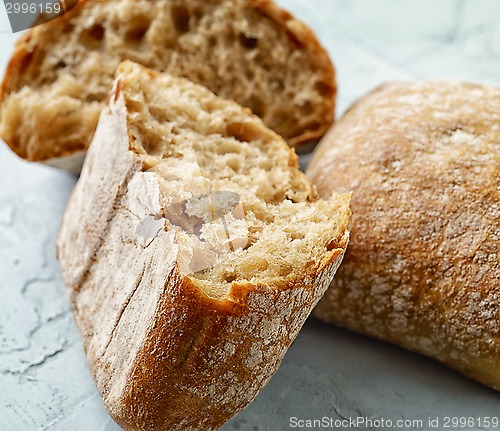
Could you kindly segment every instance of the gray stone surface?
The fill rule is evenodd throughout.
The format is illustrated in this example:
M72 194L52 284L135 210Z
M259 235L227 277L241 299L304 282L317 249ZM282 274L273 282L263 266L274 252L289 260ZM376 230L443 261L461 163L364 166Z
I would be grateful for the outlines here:
M53 431L116 431L120 429L108 418L88 371L79 338L72 320L54 252L54 242L61 216L76 178L62 172L21 162L2 144L0 150L0 429L8 431L48 430ZM246 410L225 426L223 430L270 431L291 429L289 419L360 418L393 420L393 429L445 429L445 416L476 418L462 430L499 429L479 422L479 418L500 416L500 395L463 377L434 362L402 350L310 320L288 353L281 368L269 384ZM332 56L338 69L340 113L361 94L384 81L396 79L443 78L462 79L500 85L500 2L492 0L283 0L281 2L314 28ZM14 39L0 28L0 68L4 67L11 52ZM359 424L328 429L389 429L378 426ZM397 419L423 421L398 427ZM440 419L437 428L428 423L428 417ZM3 5L0 9L0 25L6 22Z

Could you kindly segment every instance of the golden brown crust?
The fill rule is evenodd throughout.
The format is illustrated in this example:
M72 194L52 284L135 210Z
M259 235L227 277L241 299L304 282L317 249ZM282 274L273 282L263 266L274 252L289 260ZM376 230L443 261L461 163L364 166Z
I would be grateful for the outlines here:
M45 161L52 158L62 158L86 151L100 111L103 100L94 95L86 96L80 101L76 95L82 92L79 86L93 85L95 83L74 81L66 78L61 84L62 89L47 87L43 96L40 89L34 84L33 73L27 74L27 69L35 67L47 57L59 39L52 37L66 27L72 33L73 24L86 9L97 3L107 3L102 0L82 0L77 6L63 16L28 30L17 43L0 88L0 129L3 139L17 155L31 161ZM293 116L307 118L306 124L300 126L301 131L292 131L299 123L296 118L281 119L292 104L283 90L273 96L272 100L277 101L283 100L283 104L275 106L278 112L267 112L263 117L267 124L285 137L291 146L296 146L319 139L326 131L333 121L335 105L336 87L334 68L325 50L320 44L312 31L286 11L278 7L271 0L250 0L236 3L240 8L243 3L246 8L255 10L264 17L269 18L285 31L292 45L305 52L310 63L310 74L317 77L316 94L294 106ZM244 91L243 77L231 77L229 71L226 85L223 89L215 88L221 85L198 77L198 71L187 70L181 73L228 98L232 97L240 103L258 110L261 103L253 100L259 98L259 94L252 95L252 89L255 85L249 77L248 91ZM33 112L27 113L23 103L33 107L47 102L40 99L52 99L56 101L46 113L43 107L31 108ZM302 103L307 103L314 115L302 115ZM147 60L147 66L166 70L168 65L158 66ZM134 61L140 61L142 53L135 55ZM59 99L63 95L70 95L70 100ZM50 73L59 73L55 64ZM300 90L288 88L292 95ZM69 39L64 31L60 39ZM70 114L74 110L78 110L78 115ZM24 94L19 95L24 87ZM218 0L214 3L225 3ZM283 77L275 76L279 80Z
M280 293L266 286L244 286L244 296L234 295L238 302L226 301L218 302L201 295L199 289L187 279L182 280L171 274L158 305L157 318L151 327L131 373L117 413L115 403L106 403L108 410L119 425L128 430L147 429L169 430L178 429L217 429L249 403L278 367L286 350L295 338L306 316L300 311L304 308L312 308L319 298L313 291L319 288L320 282L302 292L299 302L295 298L302 289L297 284ZM340 264L342 252L338 249L322 265L329 278ZM276 332L265 328L275 326ZM288 312L296 307L296 313ZM310 274L304 277L311 281Z
M211 298L202 288L198 279L181 273L177 263L180 245L174 235L158 235L153 239L137 237L136 228L138 221L161 210L158 179L143 170L142 161L131 147L127 112L121 86L117 80L109 99L110 109L104 110L77 185L70 199L57 244L57 251L75 319L83 340L89 366L108 411L117 423L126 430L214 430L246 406L274 373L308 315L326 289L341 262L348 240L347 230L330 251L325 251L321 260L309 266L298 280L277 286L244 282L233 282L227 295L220 299ZM149 177L147 192L134 186L138 177ZM131 208L130 201L140 201L144 207ZM347 224L347 215L340 218Z
M342 266L327 293L315 310L315 315L323 319L430 356L461 372L494 388L500 389L500 310L498 306L500 271L499 248L500 230L500 89L473 84L433 81L384 85L354 105L324 139L318 148L307 174L317 186L320 196L327 196L334 190L338 192L353 190L352 208L353 212L352 240Z

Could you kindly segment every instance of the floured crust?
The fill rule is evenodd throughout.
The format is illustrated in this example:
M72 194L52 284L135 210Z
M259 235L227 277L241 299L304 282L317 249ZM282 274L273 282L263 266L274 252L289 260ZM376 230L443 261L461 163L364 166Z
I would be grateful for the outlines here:
M262 16L261 28L257 29L253 23L248 32L261 31L264 35L270 19L283 33L286 41L276 41L276 49L293 49L303 57L301 70L295 70L297 84L290 82L290 62L278 56L268 60L278 72L274 76L260 77L258 82L242 75L234 76L231 67L215 80L214 75L202 70L203 65L191 64L175 67L157 61L164 56L151 56L144 54L149 49L161 52L160 33L154 35L146 48L142 44L127 46L107 41L108 26L98 14L109 15L105 5L115 0L83 0L76 8L59 18L28 30L17 43L0 88L0 135L17 155L31 161L45 161L55 158L63 158L86 152L104 101L103 79L93 75L89 82L80 82L81 78L68 71L81 65L72 65L73 48L70 53L60 40L68 40L71 33L82 31L90 40L85 48L90 53L82 61L82 66L92 70L105 69L106 81L110 85L115 68L121 59L131 58L151 68L185 76L211 89L225 98L232 98L241 104L249 107L293 146L316 140L322 136L333 121L336 91L335 72L328 55L311 30L269 0L217 0L211 3L223 9L233 1L235 10L242 10L255 20L258 15ZM123 26L132 22L141 0L116 0L116 6L113 13L120 17ZM39 87L39 74L31 69L39 67L39 61L51 61L50 72L58 75L56 85L51 85L53 77L46 76L43 91ZM101 56L99 44L109 43L112 51L123 50L112 59L103 55L95 65L93 55ZM159 0L150 4L162 10L162 3L196 5L199 0L176 1L172 0ZM257 61L246 60L249 76L258 72ZM219 64L230 61L235 55L230 46ZM206 40L199 46L198 51L213 50ZM264 93L260 87L265 80L267 89ZM104 26L104 35L96 30L101 28L99 22ZM317 86L310 87L309 81L317 82ZM183 52L176 52L175 56L182 56Z
M143 162L131 148L124 99L118 83L110 96L110 107L103 112L78 183L70 199L57 244L57 251L75 319L82 336L89 366L108 411L115 421L126 430L211 430L217 428L246 406L274 373L309 313L324 292L341 262L348 240L347 230L322 260L307 268L299 279L280 287L246 283L233 283L227 297L216 300L205 293L195 279L182 275L177 263L181 246L174 235L160 235L148 240L137 236L136 227L139 220L161 211L160 188L153 176L143 171ZM142 176L146 189L135 187Z
M498 304L500 293L500 266L499 251L500 229L500 89L475 84L431 81L388 84L380 87L354 105L321 143L308 170L308 175L317 186L320 196L327 196L333 191L353 191L352 209L353 213L352 238L343 264L331 286L314 312L322 319L432 357L459 371L496 389L500 389L500 311Z

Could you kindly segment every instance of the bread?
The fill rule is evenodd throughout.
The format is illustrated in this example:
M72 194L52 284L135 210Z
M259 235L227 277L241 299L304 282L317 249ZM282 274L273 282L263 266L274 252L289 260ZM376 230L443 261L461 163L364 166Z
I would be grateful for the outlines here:
M352 209L353 213L352 238L343 264L331 286L313 313L321 319L429 356L466 375L500 391L500 254L500 89L468 83L426 81L409 83L394 83L382 86L355 104L319 145L307 173L321 196L328 196L332 190L353 192Z
M153 69L188 78L207 87L219 95L251 108L271 128L281 134L292 147L321 137L333 120L336 89L333 65L311 30L269 0L85 0L62 17L27 31L17 43L0 89L0 135L19 156L31 161L44 161L56 166L66 167L68 155L82 159L82 153L89 145L119 60L130 59Z
M348 241L349 195L336 195L330 201L318 200L314 189L297 167L297 157L284 140L264 126L260 119L235 103L217 97L208 90L189 81L153 72L130 62L120 64L107 107L103 111L80 178L68 204L56 246L76 323L81 333L89 366L109 414L126 430L215 430L249 403L276 370L309 313L327 288L342 258Z

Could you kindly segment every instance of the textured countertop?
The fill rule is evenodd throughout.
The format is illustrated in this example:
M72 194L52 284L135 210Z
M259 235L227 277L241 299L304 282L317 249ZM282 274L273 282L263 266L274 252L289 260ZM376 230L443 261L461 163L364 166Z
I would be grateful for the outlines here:
M54 251L55 238L66 201L76 180L71 175L45 167L23 163L4 146L0 144L0 430L13 431L119 431L107 415L87 368L80 340L72 319ZM500 416L500 395L455 373L432 361L399 349L310 320L286 356L282 366L269 384L246 410L226 425L222 430L267 431L310 428L291 427L294 419L348 418L365 417L372 420L423 420L391 429L444 429L445 417L463 416L477 418ZM500 85L500 1L494 0L283 0L279 1L312 27L331 54L337 68L340 92L338 101L339 113L365 92L384 81L429 78L453 78ZM15 39L9 32L3 2L0 6L0 68L4 69ZM378 425L360 425L327 429L386 429ZM462 430L499 429L476 422ZM436 417L440 427L434 427Z

